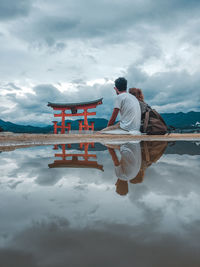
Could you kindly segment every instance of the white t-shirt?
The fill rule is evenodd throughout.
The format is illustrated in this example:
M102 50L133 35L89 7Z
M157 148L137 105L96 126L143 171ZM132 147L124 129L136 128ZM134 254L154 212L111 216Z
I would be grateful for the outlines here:
M127 131L140 131L141 117L141 111L140 107L139 102L136 98L136 97L129 93L125 92L126 93L122 93L116 96L114 107L114 108L118 108L120 111L120 117L121 115L120 122L120 128Z
M141 167L141 152L140 143L127 143L120 146L120 152L121 156L120 165L115 167L115 171L116 175L119 179L127 181L132 179L135 178L139 171Z

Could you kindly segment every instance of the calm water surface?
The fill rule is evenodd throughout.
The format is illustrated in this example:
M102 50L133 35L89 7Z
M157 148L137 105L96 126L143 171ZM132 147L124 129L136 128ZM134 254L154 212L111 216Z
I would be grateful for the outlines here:
M143 267L153 266L200 266L200 173L200 144L196 142L178 142L174 143L158 142L143 142L139 143L111 144L104 146L100 144L80 144L47 146L19 149L13 151L0 153L0 267L39 267L90 266L94 267L103 266Z

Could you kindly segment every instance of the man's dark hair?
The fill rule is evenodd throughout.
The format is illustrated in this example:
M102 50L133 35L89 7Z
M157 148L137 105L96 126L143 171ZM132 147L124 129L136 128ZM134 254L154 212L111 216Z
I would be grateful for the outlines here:
M123 77L119 77L119 78L115 80L115 87L120 91L126 91L127 89L127 80Z

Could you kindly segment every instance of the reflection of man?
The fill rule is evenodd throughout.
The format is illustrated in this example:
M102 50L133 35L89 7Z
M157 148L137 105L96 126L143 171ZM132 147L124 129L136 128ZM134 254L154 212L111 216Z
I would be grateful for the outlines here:
M121 195L126 195L128 192L128 181L132 182L132 181L138 174L140 170L141 166L141 152L140 143L127 143L120 146L109 146L108 149L111 156L114 164L115 166L115 172L118 179L116 183L116 192ZM120 152L121 158L119 162L116 152L113 148L118 148Z
M114 163L116 175L118 179L116 183L116 192L121 195L126 195L128 192L128 181L133 184L137 184L142 182L145 174L146 169L153 163L156 163L160 159L164 152L167 147L168 143L165 141L143 141L140 143L129 143L122 145L107 145L109 151ZM121 160L119 161L115 151L117 148L120 150Z

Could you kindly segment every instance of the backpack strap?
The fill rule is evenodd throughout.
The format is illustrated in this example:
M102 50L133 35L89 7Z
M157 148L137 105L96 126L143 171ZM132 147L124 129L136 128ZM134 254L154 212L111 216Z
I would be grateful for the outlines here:
M148 110L145 114L145 116L143 128L144 132L146 132L149 120L149 112Z
M150 162L150 158L149 151L148 147L147 142L145 142L143 143L145 158L146 162Z
M150 106L146 105L148 104L142 101L139 101L140 106L141 110L141 115L143 115L148 111L149 107Z
M173 126L171 125L168 125L167 128L169 134L173 131L177 129Z

